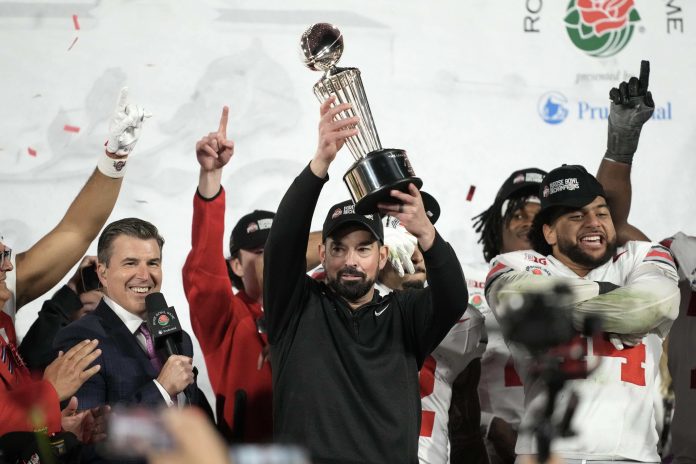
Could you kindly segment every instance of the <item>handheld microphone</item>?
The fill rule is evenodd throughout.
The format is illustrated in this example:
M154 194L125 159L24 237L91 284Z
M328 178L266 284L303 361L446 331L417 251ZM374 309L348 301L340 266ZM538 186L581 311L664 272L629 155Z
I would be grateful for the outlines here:
M180 355L178 345L182 340L182 329L174 308L168 306L164 297L160 291L146 295L145 300L147 315L146 322L149 330L152 337L155 350L164 349L168 358L173 355ZM183 391L189 404L191 404L191 400L193 393L193 385L189 385ZM196 375L196 371L194 367L194 376Z
M177 344L181 342L182 338L182 329L174 308L168 306L162 293L156 292L146 296L145 301L147 313L146 323L153 339L153 342L156 350L163 349L167 352L167 357L180 354Z

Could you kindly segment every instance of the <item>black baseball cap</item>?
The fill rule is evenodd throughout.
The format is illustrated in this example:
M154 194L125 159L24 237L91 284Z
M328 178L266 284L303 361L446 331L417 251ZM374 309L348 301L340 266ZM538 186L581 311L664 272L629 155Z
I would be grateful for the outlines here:
M500 188L496 196L496 199L504 200L517 193L523 193L523 190L527 190L531 194L536 195L539 190L539 187L547 173L546 171L533 167L514 171L504 182Z
M607 197L602 186L593 175L589 174L583 166L579 165L564 165L549 172L544 179L540 186L539 195L541 206L540 213L554 206L560 206L576 208L581 208L592 202L598 196Z
M370 231L377 239L380 243L384 243L384 234L383 227L380 216L377 213L365 215L355 214L355 206L352 200L347 200L336 204L330 208L323 225L322 234L322 241L325 241L337 228L350 223L359 224Z
M435 198L430 194L426 192L422 191L420 192L424 206L425 211L432 224L435 224L439 217L441 212L439 204Z
M275 213L262 210L256 210L244 216L239 220L233 229L230 238L230 253L232 254L241 249L248 250L255 249L264 246L269 234Z

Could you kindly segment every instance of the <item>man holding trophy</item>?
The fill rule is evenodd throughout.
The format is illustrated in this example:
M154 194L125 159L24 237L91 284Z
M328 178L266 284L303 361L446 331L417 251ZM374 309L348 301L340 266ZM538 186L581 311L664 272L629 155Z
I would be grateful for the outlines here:
M274 431L276 440L301 444L309 449L314 463L418 463L418 438L420 426L420 402L418 372L428 354L435 348L466 309L468 299L465 280L455 253L436 231L427 216L411 170L400 180L392 167L408 165L406 157L388 157L363 171L375 174L360 185L370 187L366 190L350 189L357 201L379 190L378 199L370 204L369 214L359 214L355 205L343 202L330 209L324 223L319 255L326 272L326 283L316 281L305 274L305 249L315 207L323 185L328 179L329 166L344 143L352 143L365 134L365 116L357 117L356 103L341 102L341 92L335 92L321 104L318 147L314 158L293 182L280 204L265 248L264 295L274 386ZM382 222L373 207L398 219L417 239L424 256L430 286L426 289L395 291L381 298L375 290L375 282L387 259ZM310 42L328 45L314 49L315 56L329 50L336 40L326 42L310 36ZM322 31L335 32L327 25L315 25ZM391 177L387 182L374 182Z

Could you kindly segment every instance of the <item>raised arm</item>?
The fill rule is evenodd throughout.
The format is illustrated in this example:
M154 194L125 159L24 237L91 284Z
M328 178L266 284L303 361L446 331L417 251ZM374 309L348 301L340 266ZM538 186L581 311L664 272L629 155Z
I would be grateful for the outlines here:
M328 170L338 151L343 145L346 138L357 134L357 130L348 128L358 122L358 118L335 120L338 114L350 108L350 104L343 104L332 107L336 97L331 97L320 106L319 140L317 151L310 163L293 182L284 196L278 208L264 252L264 305L270 344L274 343L281 337L292 313L300 307L304 288L302 283L306 276L306 249L312 218L321 189L328 178Z
M423 291L405 294L406 297L413 294L408 314L412 316L413 329L419 349L419 354L424 358L439 344L454 324L463 314L468 304L468 292L463 272L454 250L438 233L426 214L421 195L417 188L411 183L408 194L393 189L391 195L401 203L378 203L381 213L390 215L398 219L407 231L416 237L419 246L423 253L429 287Z
M127 89L123 88L120 94L115 112L111 119L107 147L90 178L78 194L57 226L26 251L18 254L16 258L16 305L18 309L46 292L62 279L65 275L84 255L91 243L96 237L112 211L120 190L128 158L139 137L143 119L148 116L141 107L127 103Z
M234 142L227 139L228 107L224 107L217 132L211 132L196 143L196 154L200 167L198 188L194 198L191 250L182 270L184 289L190 308L192 326L206 354L218 347L228 332L234 315L229 311L229 305L232 298L232 290L223 251L224 233L225 192L221 185L222 170L234 154Z
M633 157L637 149L642 128L652 115L654 110L654 102L651 94L648 90L650 69L648 61L641 61L640 78L631 77L628 82L622 82L618 88L613 88L610 92L611 106L608 122L608 134L607 149L597 173L597 178L604 188L616 230L619 244L623 244L630 240L649 241L646 235L628 222L631 204L632 190L630 178Z

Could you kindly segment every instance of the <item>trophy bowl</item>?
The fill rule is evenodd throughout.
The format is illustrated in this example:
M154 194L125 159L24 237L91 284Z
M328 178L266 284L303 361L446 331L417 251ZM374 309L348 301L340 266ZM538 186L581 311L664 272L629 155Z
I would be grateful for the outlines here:
M339 114L337 118L342 119L358 116L360 120L356 127L358 134L346 139L346 144L355 161L343 177L345 183L356 206L355 211L359 214L368 214L378 212L377 206L378 202L399 202L390 195L390 190L399 190L408 193L408 185L412 183L420 189L423 181L417 177L404 150L383 148L377 132L362 81L360 71L356 68L340 68L336 66L344 50L343 35L337 27L328 23L317 23L306 29L300 41L300 50L304 64L311 70L324 72L323 76L313 87L315 95L321 103L333 96L337 97L335 104L350 103L352 108Z

